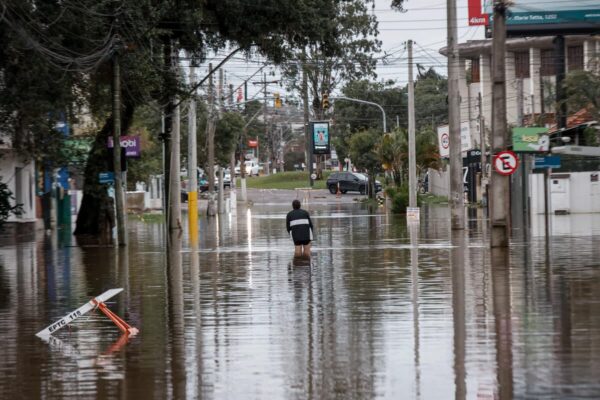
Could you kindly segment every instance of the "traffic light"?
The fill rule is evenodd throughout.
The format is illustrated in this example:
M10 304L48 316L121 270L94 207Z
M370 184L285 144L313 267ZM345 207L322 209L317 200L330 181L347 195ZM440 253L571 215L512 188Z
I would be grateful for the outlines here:
M330 105L329 100L329 96L327 93L323 93L322 98L322 106L324 110L326 110L328 109Z
M274 104L275 108L281 108L282 106L282 101L278 92L276 92L274 93L275 99Z

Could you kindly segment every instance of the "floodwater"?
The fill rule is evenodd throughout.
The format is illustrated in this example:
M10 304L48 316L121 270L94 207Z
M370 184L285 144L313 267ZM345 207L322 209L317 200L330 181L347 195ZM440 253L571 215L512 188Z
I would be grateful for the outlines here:
M191 246L186 234L166 236L161 224L130 219L130 246L126 249L80 248L66 235L53 235L0 247L0 397L4 399L402 399L549 399L600 398L600 225L565 234L564 219L556 223L563 227L547 246L540 235L518 234L509 251L490 251L480 213L470 214L467 231L450 232L448 208L422 209L421 224L407 226L405 219L353 204L316 206L311 209L318 237L310 260L296 260L284 226L287 207L257 207L209 221L201 218L199 245ZM125 290L107 303L112 310L141 331L136 337L126 338L102 313L90 312L45 341L34 334L103 291L119 286Z

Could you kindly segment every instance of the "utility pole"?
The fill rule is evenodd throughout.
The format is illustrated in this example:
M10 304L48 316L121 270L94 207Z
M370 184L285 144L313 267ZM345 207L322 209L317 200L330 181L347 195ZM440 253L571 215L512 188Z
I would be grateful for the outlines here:
M483 114L482 103L482 96L479 92L478 99L478 113L480 136L481 163L481 188L482 196L487 193L486 189L488 181L486 163L487 165L487 157L486 153L487 149L487 143L485 131L485 122Z
M306 69L305 59L306 53L303 51L302 75L302 95L303 99L304 119L305 136L306 146L306 164L308 169L309 175L309 183L310 187L314 187L314 180L312 179L313 171L313 155L312 134L310 131L309 121L308 88L308 79Z
M503 0L495 0L494 5L492 59L492 155L507 149L506 96L505 67L506 27L506 5ZM510 218L509 177L492 171L490 196L491 242L491 247L508 247L509 241Z
M450 163L450 183L451 225L452 229L464 229L465 223L464 218L463 167L461 150L460 113L459 72L459 63L457 23L456 0L447 0L447 37L448 59L448 94L450 147L449 151Z
M177 103L173 111L171 144L170 163L170 199L169 222L169 230L181 230L181 199L180 192L181 188L180 175L180 107Z
M267 105L267 76L264 72L263 86L264 104L263 112L263 116L265 127L265 138L267 146L267 156L264 171L266 175L269 175L270 173L269 169L270 153L268 150L269 146L269 127L267 121L267 112L268 114Z
M214 194L215 178L214 163L215 159L214 138L216 126L215 115L215 107L214 84L212 72L213 72L212 62L209 66L209 79L208 100L209 106L206 133L207 131L207 160L208 186L209 184L208 193L208 203L207 212L208 216L214 216L216 213L214 201Z
M217 202L217 210L219 214L224 213L224 176L223 171L224 167L221 165L218 166L219 180L219 184ZM219 108L218 115L224 108L224 72L221 67L219 70L218 95Z
M198 207L197 160L197 135L196 106L195 89L190 98L188 113L188 207L189 235L193 242L197 240L198 232ZM193 60L190 69L190 84L193 88L196 82L195 66Z
M163 131L161 134L161 138L163 142L163 183L164 187L163 192L163 213L165 218L167 230L168 230L170 215L169 216L170 206L170 156L172 123L174 108L174 100L171 94L171 88L166 88L166 102L163 125ZM164 64L171 67L173 63L172 59L173 55L173 42L168 42L164 47L163 58Z
M121 128L121 116L120 118L121 104L120 67L118 52L115 52L113 59L113 160L114 176L115 196L118 242L118 246L126 246L128 241L127 237L126 222L124 191L121 170L121 148L120 144Z
M408 42L408 117L409 153L409 207L413 208L417 206L416 157L415 122L415 102L414 93L413 70L413 43L411 39Z

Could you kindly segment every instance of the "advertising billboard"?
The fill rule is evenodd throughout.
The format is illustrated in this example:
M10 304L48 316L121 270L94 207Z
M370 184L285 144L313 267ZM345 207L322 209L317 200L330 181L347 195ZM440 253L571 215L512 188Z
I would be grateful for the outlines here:
M483 12L482 0L468 0L468 26L475 26L488 25L488 15Z
M141 144L139 136L120 136L120 146L125 149L125 155L128 157L132 157L137 158L141 157ZM113 139L110 135L108 138L108 147L113 149Z
M329 122L324 121L322 122L315 122L311 123L312 138L313 148L313 154L330 154L330 137Z
M549 151L549 136L546 134L549 129L542 127L521 127L517 128L513 128L512 133L513 147L513 151L518 152L545 152Z
M600 2L596 0L578 0L568 1L546 0L520 0L509 7L507 15L507 36L537 35L588 33L600 32ZM490 15L490 20L493 13L493 0L484 0L484 12Z

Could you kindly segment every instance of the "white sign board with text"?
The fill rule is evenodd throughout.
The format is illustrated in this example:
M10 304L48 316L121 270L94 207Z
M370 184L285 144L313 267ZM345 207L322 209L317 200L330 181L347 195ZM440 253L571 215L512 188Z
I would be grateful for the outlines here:
M438 145L441 158L449 158L449 153L450 141L449 126L447 125L437 127L438 137ZM470 131L470 126L469 122L461 122L461 151L464 152L469 150L473 148Z

